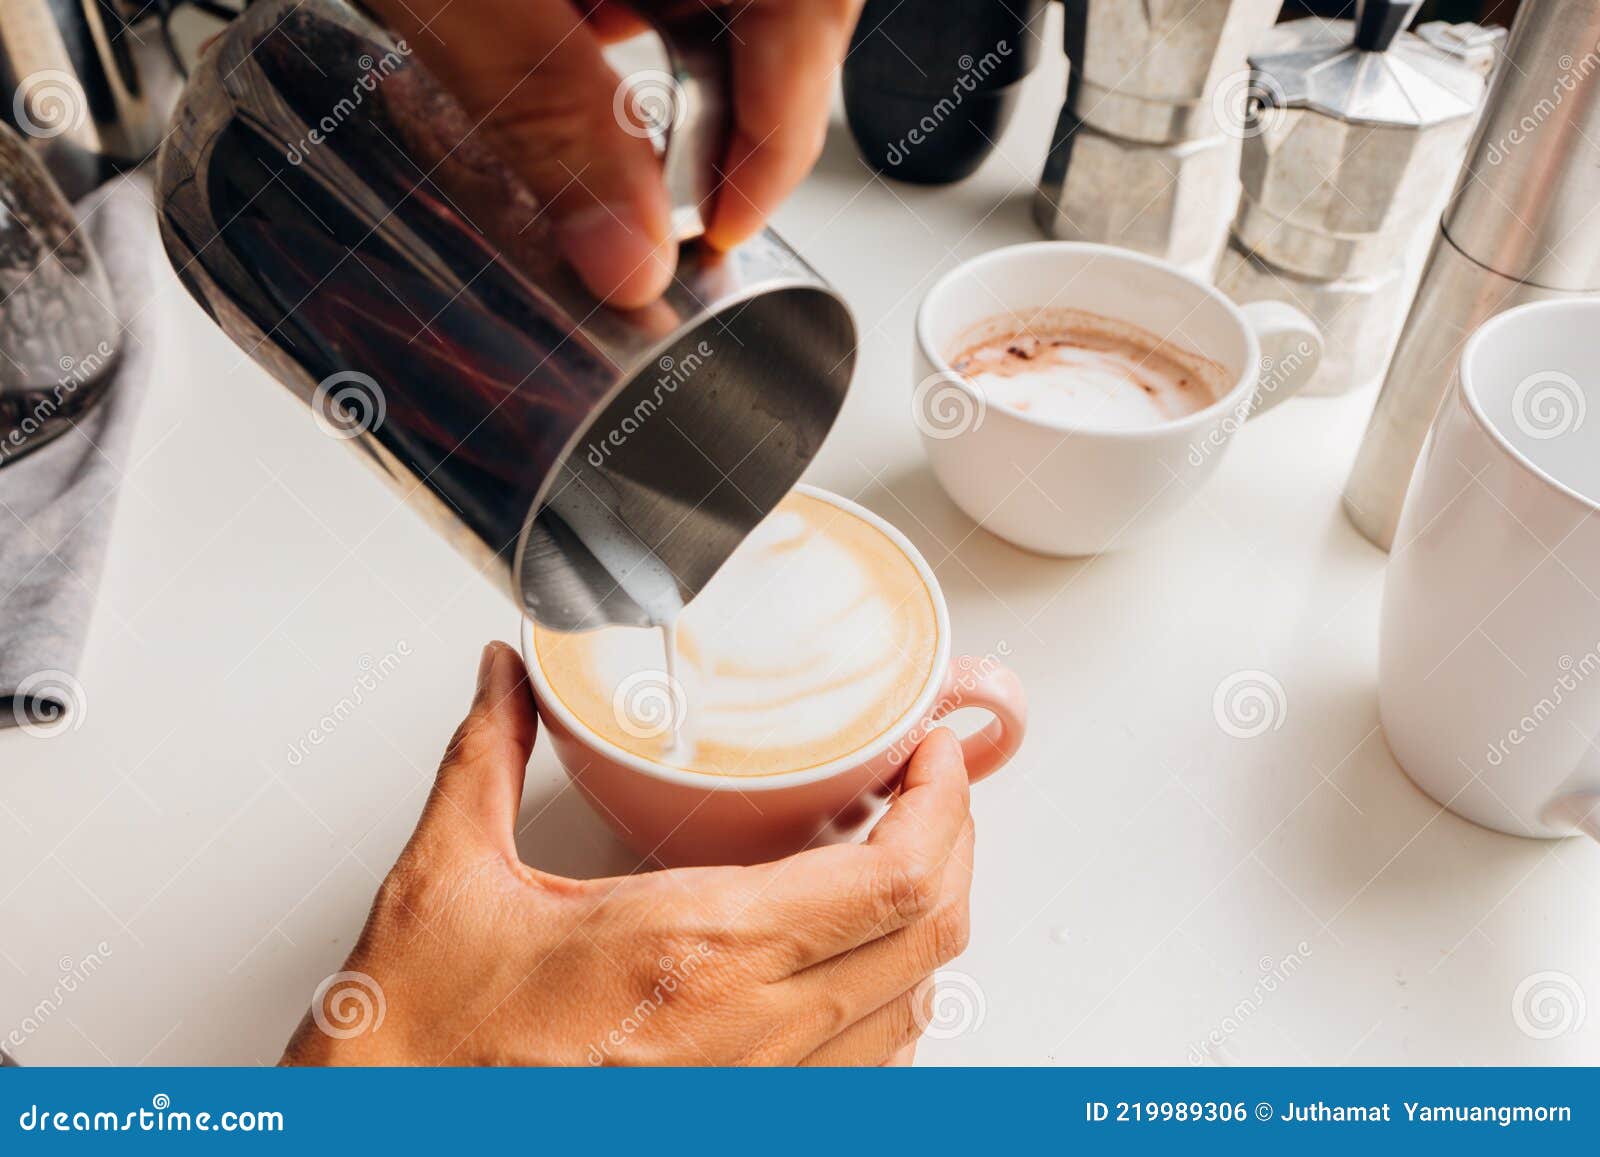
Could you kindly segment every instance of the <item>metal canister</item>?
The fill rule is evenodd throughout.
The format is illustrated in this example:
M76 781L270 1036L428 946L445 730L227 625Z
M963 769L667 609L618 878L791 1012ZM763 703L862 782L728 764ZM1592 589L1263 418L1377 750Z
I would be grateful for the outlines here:
M1505 63L1497 70L1464 167L1457 182L1344 493L1345 510L1357 529L1382 549L1389 549L1416 461L1449 382L1461 344L1484 320L1506 308L1531 301L1600 292L1600 6L1585 3L1553 2L1522 4L1505 48Z

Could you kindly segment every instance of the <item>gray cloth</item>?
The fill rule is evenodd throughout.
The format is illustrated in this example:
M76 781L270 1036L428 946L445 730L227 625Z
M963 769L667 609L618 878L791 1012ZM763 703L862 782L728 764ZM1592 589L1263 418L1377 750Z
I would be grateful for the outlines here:
M152 287L157 232L148 179L139 175L118 179L80 202L76 209L105 266L117 311L125 329L116 379L99 405L53 442L0 469L0 728L28 724L51 728L64 725L84 706L82 685L77 675L113 522L119 480L126 469L136 417L151 374L158 327Z

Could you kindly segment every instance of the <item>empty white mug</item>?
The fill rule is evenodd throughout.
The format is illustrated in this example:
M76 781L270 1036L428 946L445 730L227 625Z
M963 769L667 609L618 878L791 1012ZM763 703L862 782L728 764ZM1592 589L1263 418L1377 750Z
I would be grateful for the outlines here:
M1086 555L1133 544L1183 506L1214 470L1228 441L1246 420L1293 394L1313 376L1323 353L1320 333L1308 316L1281 301L1236 305L1218 290L1169 263L1118 247L1084 243L1038 242L998 249L955 268L930 289L916 318L913 415L935 474L955 504L986 529L1026 549L1053 555ZM1222 364L1226 381L1213 405L1184 417L1145 428L1115 429L1051 420L989 403L981 389L949 364L967 332L998 315L1025 320L1041 310L1077 309L1136 326L1157 338Z
M1600 839L1600 472L1600 299L1534 303L1502 313L1479 328L1463 346L1455 378L1410 485L1386 575L1380 638L1380 717L1391 751L1417 785L1444 806L1484 826L1524 836L1552 837L1585 832Z

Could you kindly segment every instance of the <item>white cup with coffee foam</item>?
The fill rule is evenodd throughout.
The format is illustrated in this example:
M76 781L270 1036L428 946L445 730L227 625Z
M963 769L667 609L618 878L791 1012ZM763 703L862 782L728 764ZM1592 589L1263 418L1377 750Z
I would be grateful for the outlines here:
M1021 744L1027 711L1019 681L1003 663L1004 645L987 656L950 658L948 610L931 569L901 532L854 502L800 485L763 521L676 620L675 662L669 675L660 631L613 626L590 632L562 633L524 621L523 648L542 722L568 775L618 835L638 853L669 865L760 862L855 834L895 783L918 742L935 722L962 706L980 708L993 719L961 742L970 778L981 779L1007 762Z
M1248 420L1295 393L1312 378L1322 356L1322 335L1308 316L1281 301L1236 305L1219 291L1170 264L1117 246L1040 241L995 250L949 271L926 295L916 318L913 414L934 472L953 501L980 525L1020 547L1049 555L1085 556L1134 544L1181 508L1214 470L1231 436Z

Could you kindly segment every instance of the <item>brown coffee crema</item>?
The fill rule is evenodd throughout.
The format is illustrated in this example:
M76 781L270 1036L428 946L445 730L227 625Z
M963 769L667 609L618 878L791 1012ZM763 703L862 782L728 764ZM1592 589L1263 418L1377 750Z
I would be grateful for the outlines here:
M682 613L677 624L676 686L666 677L660 632L618 627L570 635L535 626L534 647L538 663L558 699L592 732L635 756L664 765L719 776L766 776L811 768L867 748L902 720L928 685L939 646L939 626L932 594L915 564L887 534L848 511L810 495L792 493L783 500Z
M1000 315L979 323L960 335L948 360L954 369L977 384L986 401L1043 421L1111 428L1137 428L1179 419L1212 406L1227 388L1227 370L1214 361L1134 325L1079 309L1041 309L1026 316Z

